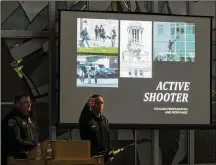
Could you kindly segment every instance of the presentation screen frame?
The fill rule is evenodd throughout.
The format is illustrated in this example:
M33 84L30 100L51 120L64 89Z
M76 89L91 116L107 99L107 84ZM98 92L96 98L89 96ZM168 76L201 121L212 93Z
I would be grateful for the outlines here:
M203 18L210 19L210 43L212 43L212 32L213 16L209 16L191 15L185 15L171 14L173 15L167 14L156 13L136 12L123 12L103 11L94 11L90 10L86 11L78 10L66 10L60 9L59 12L59 29L58 33L59 41L58 49L59 47L58 56L58 62L57 66L59 75L58 78L58 100L57 104L58 112L58 119L56 125L62 128L67 128L71 129L74 128L79 128L79 124L77 123L61 123L60 120L60 89L61 91L60 86L61 82L60 77L60 70L61 68L60 63L61 55L60 57L61 47L61 42L60 38L61 28L61 12L75 12L96 13L105 13L109 14L110 13L119 14L142 15L163 16L168 16L173 17L171 16L180 17L198 17ZM210 44L210 59L209 63L210 67L210 85L209 91L210 103L209 101L210 107L210 124L180 124L182 125L176 124L110 124L110 128L115 129L136 129L134 130L143 129L213 129L216 127L215 126L212 122L212 91L211 93L212 81L211 79L212 75L212 44Z

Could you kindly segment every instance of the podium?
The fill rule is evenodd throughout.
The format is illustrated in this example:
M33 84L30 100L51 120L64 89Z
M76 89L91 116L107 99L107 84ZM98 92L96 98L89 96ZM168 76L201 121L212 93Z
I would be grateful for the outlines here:
M28 159L26 160L22 160L10 158L8 160L8 165L104 165L104 157L102 156L97 156L91 157L91 148L90 141L84 140L73 141L71 140L61 140L57 141L44 141L40 143L41 147L41 158L40 160L36 160L36 151L37 147L28 152ZM46 156L46 151L48 144L50 144L52 149L52 154L51 158L47 159Z

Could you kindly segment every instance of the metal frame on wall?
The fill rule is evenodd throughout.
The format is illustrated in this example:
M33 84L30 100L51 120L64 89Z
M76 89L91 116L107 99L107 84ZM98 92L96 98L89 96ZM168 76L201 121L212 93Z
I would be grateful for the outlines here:
M50 37L50 33L47 31L39 31L41 32L32 31L16 30L1 30L1 37L4 38L17 38L15 39L20 38L48 38Z
M49 139L54 140L56 139L56 134L55 127L57 116L57 110L56 105L57 101L56 92L56 57L57 53L56 44L56 39L57 35L56 30L56 24L55 20L56 10L56 5L55 1L49 1L49 31L41 31L37 32L33 31L15 30L1 30L2 38L9 38L13 39L22 38L49 38L49 64L50 66L49 71L50 75L49 80L49 103L48 101L49 107ZM155 165L159 165L160 156L159 137L159 130L154 129L156 130L152 130L153 136L153 140L152 138L153 144L152 143L153 154L153 164ZM193 165L195 164L194 159L195 154L194 153L194 130L188 130L188 153L189 157L188 164ZM160 13L159 9L161 4L159 1L149 2L150 3L151 3L152 8L151 12ZM189 2L186 2L186 13L187 15L191 14ZM135 146L135 165L137 165L137 143ZM134 139L136 143L137 140L137 134L135 130L135 134ZM117 11L117 6L113 5L112 7L116 9ZM216 32L215 34L215 39L216 37Z
M57 104L57 99L56 90L57 92L56 85L56 62L57 58L56 45L56 22L55 24L56 6L55 1L49 1L49 34L50 32L49 41L49 66L50 64L49 72L50 70L49 79L49 125L49 136L50 140L55 140L56 138L56 132L54 128L57 120L57 107L56 102Z

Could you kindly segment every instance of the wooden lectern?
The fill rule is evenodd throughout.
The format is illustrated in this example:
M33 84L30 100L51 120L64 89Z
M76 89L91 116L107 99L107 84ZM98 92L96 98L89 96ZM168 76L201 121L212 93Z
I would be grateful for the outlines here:
M8 163L8 165L104 165L104 157L102 156L96 156L91 158L90 141L84 140L77 141L65 140L62 140L58 141L44 141L40 143L41 147L41 158L40 160L36 160L36 148L32 149L28 154L28 159L26 160L21 160L17 159L9 158ZM47 159L46 156L46 151L48 144L51 144L52 152L52 158Z

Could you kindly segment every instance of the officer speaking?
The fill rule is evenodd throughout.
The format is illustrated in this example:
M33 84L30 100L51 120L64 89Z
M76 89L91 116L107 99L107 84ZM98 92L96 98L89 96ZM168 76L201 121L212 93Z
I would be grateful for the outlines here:
M38 137L37 134L36 127L35 123L30 116L31 112L31 100L29 95L25 93L20 93L22 94L17 95L14 100L14 104L15 106L13 110L6 115L2 122L2 132L4 132L2 135L2 165L6 165L7 163L7 158L8 156L12 156L15 158L22 159L26 159L27 157L27 152L29 151L33 148L37 146Z
M108 121L102 114L104 106L104 100L102 96L98 95L92 95L94 96L90 96L81 113L79 121L80 127L80 136L82 140L90 140L91 144L91 156L99 155L103 155L105 160L106 165L107 164L111 161L112 161L115 156L126 149L135 145L135 143L132 143L121 148L119 148L115 150L111 146L110 137L110 133ZM148 139L142 139L137 141L137 144L149 141Z
M79 121L80 129L80 136L82 140L90 140L91 144L91 154L92 156L97 155L100 153L106 153L103 155L106 155L111 151L110 134L109 126L108 121L101 113L103 112L104 104L104 100L102 96L98 95L92 95L94 96L90 96L81 113ZM105 159L108 159L107 155Z

